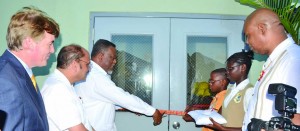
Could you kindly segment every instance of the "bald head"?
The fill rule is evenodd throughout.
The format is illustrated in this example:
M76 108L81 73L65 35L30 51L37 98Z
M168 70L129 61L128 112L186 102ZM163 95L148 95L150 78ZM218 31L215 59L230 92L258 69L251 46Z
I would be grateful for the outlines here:
M273 11L269 9L264 8L260 8L251 13L247 18L244 25L244 29L247 40L248 41L246 41L254 52L261 54L265 54L270 55L275 48L283 41L287 38L287 36L284 28L280 21L280 20L277 14Z
M264 23L266 24L270 23L271 24L276 22L280 22L280 20L277 14L271 10L266 8L262 8L258 9L253 12L247 17L246 22L246 23L250 22L254 24Z

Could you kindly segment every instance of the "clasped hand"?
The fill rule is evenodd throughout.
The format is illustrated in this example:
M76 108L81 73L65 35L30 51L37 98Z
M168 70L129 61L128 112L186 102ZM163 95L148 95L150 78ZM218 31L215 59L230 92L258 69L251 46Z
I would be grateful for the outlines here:
M160 124L161 124L162 120L163 113L162 115L159 111L159 110L156 109L156 110L153 115L152 118L153 116L153 125L156 126Z

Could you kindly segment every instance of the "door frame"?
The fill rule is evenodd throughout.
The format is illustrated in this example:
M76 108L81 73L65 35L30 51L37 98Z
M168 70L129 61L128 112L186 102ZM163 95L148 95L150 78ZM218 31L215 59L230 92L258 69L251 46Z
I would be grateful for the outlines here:
M94 30L95 21L96 17L124 17L147 18L181 18L200 19L212 19L231 20L245 20L247 16L239 15L221 15L203 14L199 14L193 13L195 14L189 13L140 13L134 12L130 13L118 12L91 12L90 15L90 20L89 39L89 50L91 53L93 45L95 42L94 38L95 28Z

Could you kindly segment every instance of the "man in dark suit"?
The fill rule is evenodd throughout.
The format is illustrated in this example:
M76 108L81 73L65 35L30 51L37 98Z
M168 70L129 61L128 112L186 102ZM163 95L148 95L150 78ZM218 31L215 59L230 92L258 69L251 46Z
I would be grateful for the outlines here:
M0 121L4 124L1 130L10 131L16 130L21 131L47 131L49 130L46 112L42 98L31 69L35 67L45 66L50 55L54 50L53 41L59 36L59 27L57 23L43 12L33 7L25 7L12 16L8 28L6 37L8 48L0 58L0 110L6 115L1 115Z

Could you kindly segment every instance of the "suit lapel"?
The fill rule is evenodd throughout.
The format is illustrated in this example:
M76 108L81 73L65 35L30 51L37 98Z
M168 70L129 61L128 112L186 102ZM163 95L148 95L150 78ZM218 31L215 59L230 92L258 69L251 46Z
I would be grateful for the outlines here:
M44 119L46 118L45 114L46 115L45 109L41 94L40 93L38 89L38 92L36 91L32 82L30 78L25 69L15 56L14 56L9 52L6 50L3 55L3 58L8 61L10 61L11 64L16 71L16 76L20 82L22 86L21 91L22 92L29 94L30 99L34 104L38 112L42 119ZM28 96L28 95L24 95L25 97ZM46 121L47 123L47 120L43 120Z

